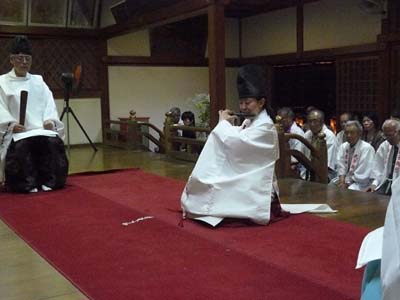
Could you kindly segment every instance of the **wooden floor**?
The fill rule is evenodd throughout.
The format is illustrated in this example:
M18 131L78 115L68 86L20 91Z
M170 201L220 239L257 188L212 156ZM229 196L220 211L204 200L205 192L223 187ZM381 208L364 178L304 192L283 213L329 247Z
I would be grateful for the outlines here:
M0 300L83 300L87 298L82 294L67 280L26 244L0 220ZM305 183L301 181L292 179L279 180L282 203L318 203L325 202L340 211L336 214L322 216L337 219L375 228L383 225L384 215L388 201L388 197L356 192L340 190L335 187L313 183ZM136 152L107 147L99 147L99 151L95 152L89 147L72 147L69 154L70 162L70 173L137 167L153 173L178 179L186 180L193 167L192 163L174 161L167 158L163 155L152 153Z

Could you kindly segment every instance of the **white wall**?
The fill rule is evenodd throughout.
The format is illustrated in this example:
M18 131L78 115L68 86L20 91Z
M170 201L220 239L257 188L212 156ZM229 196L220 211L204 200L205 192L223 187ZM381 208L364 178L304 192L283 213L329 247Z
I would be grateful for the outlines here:
M189 99L200 93L208 93L208 68L201 67L129 67L113 66L109 68L109 81L110 111L111 119L118 120L118 117L128 117L130 110L134 109L139 117L150 117L150 122L162 130L165 117L165 113L173 106L180 107L181 111L190 110L194 112L194 107L190 104Z
M376 42L376 37L380 33L381 25L381 15L368 14L359 8L359 0L323 0L304 4L304 50L311 50L358 45ZM242 56L247 57L291 53L296 52L296 8L288 8L252 17L249 17L242 20Z
M279 53L290 53L296 51L296 8L290 8L286 9L278 10L269 13L246 18L242 19L242 56L247 57L278 54Z
M207 67L132 67L111 66L109 70L110 115L111 119L118 120L118 117L128 117L130 110L134 109L139 117L150 117L150 122L162 129L165 118L165 114L171 107L175 106L180 107L181 111L190 110L197 113L190 100L197 94L205 93L209 93L209 79ZM238 110L236 84L237 68L227 68L226 73L227 107Z
M87 99L71 99L69 102L71 108L79 121L92 141L92 142L97 143L103 142L102 141L101 108L100 98L91 98ZM73 117L71 113L69 116L70 128L70 145L79 144L87 144L89 143ZM63 110L65 104L63 99L56 99L56 104L60 117ZM64 141L66 144L67 140L67 116L65 115L63 119L63 122L65 126L65 131L66 137Z
M230 109L235 111L239 111L238 93L237 90L236 83L238 72L238 68L226 68L225 70L226 82L226 107Z
M108 51L108 55L125 56L130 56L128 55L137 56L149 56L151 55L150 51L149 32L148 30L142 30L113 38L108 40L107 43Z
M226 18L225 21L225 56L228 58L235 58L239 57L239 23L238 19L230 18Z
M381 15L369 14L360 9L358 5L360 0L323 0L315 2L309 3L304 6L304 50L311 50L356 45L376 42L376 36L380 33L381 25Z

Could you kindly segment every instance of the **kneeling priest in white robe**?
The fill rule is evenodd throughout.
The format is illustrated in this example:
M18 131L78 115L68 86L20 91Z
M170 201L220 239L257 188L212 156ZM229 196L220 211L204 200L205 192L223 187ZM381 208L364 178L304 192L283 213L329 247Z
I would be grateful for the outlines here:
M241 113L254 115L245 119L240 127L232 125L236 117L228 110L220 111L220 121L209 136L183 192L181 201L184 217L201 220L215 226L225 218L238 218L249 219L258 224L266 225L271 221L288 215L281 210L274 170L276 160L279 158L278 138L274 124L267 112L266 85L263 71L260 67L253 65L248 65L240 68L237 82Z

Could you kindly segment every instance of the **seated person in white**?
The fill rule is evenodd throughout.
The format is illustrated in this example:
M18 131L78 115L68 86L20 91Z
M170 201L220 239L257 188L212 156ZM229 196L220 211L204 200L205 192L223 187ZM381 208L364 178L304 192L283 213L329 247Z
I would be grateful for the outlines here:
M59 119L53 95L40 75L34 75L29 73L32 61L32 48L28 39L24 36L17 36L14 40L12 45L10 59L13 69L8 73L0 76L0 182L5 182L5 186L8 190L16 192L36 192L40 189L47 191L64 187L68 171L68 163L62 139L64 135L64 125ZM23 90L28 92L26 115L24 124L20 124L20 95Z
M297 125L295 121L295 117L294 113L291 108L287 107L283 107L278 110L277 115L281 117L281 123L285 132L299 135L303 137L305 136L304 131ZM296 150L304 154L304 144L300 141L296 139L290 139L289 141L289 145L290 149ZM291 159L292 169L297 169L298 162L292 155Z
M338 145L337 146L338 149L342 143L346 142L346 140L345 131L344 133L346 122L354 119L352 113L348 112L345 112L341 114L339 118L340 123L340 127L341 131L337 132L336 136Z
M286 215L281 209L278 196L278 191L275 176L275 162L279 158L278 139L276 128L266 110L268 103L266 87L266 82L262 68L254 65L240 67L237 82L240 101L240 112L247 114L252 114L254 117L246 117L241 126L233 126L235 117L230 110L219 111L220 121L210 134L184 189L181 199L181 203L184 217L201 220L215 226L225 218L236 218L249 219L258 224L265 225Z
M323 123L325 118L324 113L320 110L315 109L315 110L310 111L307 117L307 122L310 129L305 134L305 138L311 142L314 145L318 138L318 134L322 133L325 134L325 138L327 146L327 161L328 173L329 181L336 177L336 164L337 146L337 142L335 134ZM305 153L308 158L312 157L309 149L305 147Z
M382 127L383 133L386 139L378 148L375 155L373 169L371 175L373 182L366 190L368 192L375 192L387 195L391 195L391 185L392 181L399 177L400 171L400 155L399 151L400 135L400 121L388 119L383 123Z
M375 152L374 148L369 144L361 139L363 129L361 124L357 121L347 121L344 127L344 133L347 141L342 144L339 148L337 158L337 167L338 179L336 183L339 187L346 188L353 190L363 190L371 184L370 176L372 169Z
M385 223L383 228L381 227L369 233L363 240L359 253L357 264L357 269L367 265L362 283L361 300L374 300L378 299L389 300L398 300L400 296L400 224L398 221L400 218L400 179L398 178L393 181L392 187L393 191L386 213Z

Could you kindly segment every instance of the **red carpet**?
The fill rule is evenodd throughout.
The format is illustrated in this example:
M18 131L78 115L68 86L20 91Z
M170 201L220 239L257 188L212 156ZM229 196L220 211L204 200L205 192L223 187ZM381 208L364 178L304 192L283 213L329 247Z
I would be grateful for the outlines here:
M354 269L357 253L362 239L369 230L344 223L308 215L294 216L267 227L246 225L236 222L214 229L192 221L184 221L184 228L177 226L180 219L179 198L185 183L136 170L71 176L67 188L60 191L23 195L0 194L0 216L7 223L27 242L93 300L168 299L295 299L303 300L318 299L331 300L358 299L362 273ZM120 224L145 216L155 216L128 226Z

